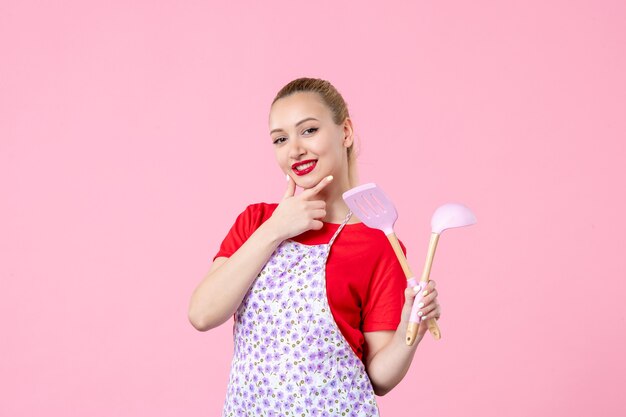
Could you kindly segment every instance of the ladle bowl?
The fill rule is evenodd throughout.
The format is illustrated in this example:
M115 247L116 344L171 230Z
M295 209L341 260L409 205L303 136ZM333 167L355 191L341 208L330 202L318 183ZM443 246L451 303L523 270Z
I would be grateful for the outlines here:
M458 203L448 203L438 207L433 214L431 220L431 229L433 233L441 234L444 230L471 225L476 223L476 217L472 211L467 207Z

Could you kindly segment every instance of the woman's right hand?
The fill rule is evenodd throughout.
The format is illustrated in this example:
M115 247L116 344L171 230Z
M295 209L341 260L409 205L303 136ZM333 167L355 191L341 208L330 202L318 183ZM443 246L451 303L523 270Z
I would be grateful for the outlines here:
M323 226L322 220L326 215L326 202L317 198L318 194L332 181L333 177L329 176L323 179L314 187L302 191L299 195L295 195L296 184L291 177L289 177L287 189L281 201L268 221L283 240L296 236L309 230L320 230Z

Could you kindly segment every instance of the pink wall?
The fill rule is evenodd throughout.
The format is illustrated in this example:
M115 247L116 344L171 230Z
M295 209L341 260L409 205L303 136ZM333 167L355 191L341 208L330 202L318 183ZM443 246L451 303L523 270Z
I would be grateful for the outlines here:
M626 168L626 7L623 1L510 1L398 2L386 8L375 2L267 2L123 1L1 2L0 7L0 257L0 393L0 416L216 416L222 408L232 348L230 324L204 334L195 331L186 320L188 299L237 214L251 201L274 201L283 194L284 180L274 162L266 131L270 100L284 83L301 75L331 79L348 101L361 142L360 170L362 182L377 181L395 201L400 217L396 227L415 270L421 270L428 241L430 215L439 204L459 200L476 211L479 225L443 233L432 273L440 288L442 341L425 340L405 381L379 403L383 416L619 416L626 411L625 308L626 251L625 191ZM403 409L407 397L414 398L416 410Z

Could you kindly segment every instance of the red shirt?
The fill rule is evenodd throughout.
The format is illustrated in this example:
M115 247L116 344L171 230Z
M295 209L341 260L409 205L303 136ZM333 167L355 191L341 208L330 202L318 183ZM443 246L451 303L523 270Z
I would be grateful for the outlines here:
M384 330L397 330L404 301L404 294L407 284L405 275L388 240L382 231L370 228L361 223L347 224L333 243L326 265L326 275L327 295L332 314L342 333L359 358L363 358L364 338L363 333ZM265 220L271 216L278 204L259 203L250 205L239 215L214 258L231 256ZM291 239L302 244L313 245L328 243L340 224L324 223L323 228L319 230L311 230ZM406 253L405 246L401 243L402 250Z

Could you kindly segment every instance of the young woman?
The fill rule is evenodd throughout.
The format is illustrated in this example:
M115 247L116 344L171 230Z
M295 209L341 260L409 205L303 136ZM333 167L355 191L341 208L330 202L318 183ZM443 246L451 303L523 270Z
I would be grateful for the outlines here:
M356 185L353 126L344 99L330 83L321 79L299 78L283 87L272 103L269 118L270 137L277 161L289 183L280 204L252 203L241 213L223 242L207 275L194 291L190 301L189 318L195 328L204 332L223 323L234 315L234 354L223 416L378 416L375 395L383 396L400 382L408 370L416 349L427 330L426 317L440 317L435 282L431 280L425 290L417 341L411 348L405 344L406 329L416 291L406 287L406 279L392 249L383 233L366 226L351 214L341 194ZM304 190L296 195L296 185Z

